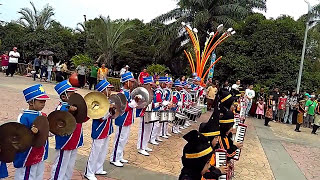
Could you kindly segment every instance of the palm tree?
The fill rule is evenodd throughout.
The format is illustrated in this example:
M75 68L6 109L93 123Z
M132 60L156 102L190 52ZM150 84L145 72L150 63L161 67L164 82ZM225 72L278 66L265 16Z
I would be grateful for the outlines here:
M21 16L18 21L19 25L20 24L26 28L31 28L29 29L35 30L41 28L46 29L50 26L53 21L50 17L54 16L54 9L50 6L48 4L40 11L38 11L33 3L34 2L30 2L32 9L28 8L23 8L19 11L18 12Z
M127 38L127 32L133 28L133 25L126 22L122 20L117 21L113 21L108 17L104 17L100 16L100 17L94 24L89 26L91 27L86 27L86 31L88 31L88 39L96 45L100 54L98 61L108 64L108 66L113 65L113 60L116 55L122 54L131 53L130 49L125 46L132 42L132 40Z

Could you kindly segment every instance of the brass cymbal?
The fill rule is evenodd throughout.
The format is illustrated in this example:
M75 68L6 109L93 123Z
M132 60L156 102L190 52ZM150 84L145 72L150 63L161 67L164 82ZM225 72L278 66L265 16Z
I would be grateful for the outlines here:
M146 108L144 107L148 106L150 99L149 92L146 88L142 87L138 87L134 89L131 93L131 98L133 99L138 95L139 95L143 98L139 101L137 108L139 109Z
M7 163L10 163L14 161L17 150L12 146L10 146L0 145L0 161Z
M74 106L77 107L77 110L73 112L71 112L75 118L77 123L82 123L86 120L87 116L87 107L86 103L84 99L80 94L76 93L75 93L71 95L68 101L68 103L70 106Z
M33 125L38 129L38 133L36 134L34 134L34 138L32 146L35 147L41 147L45 145L48 138L49 132L49 123L47 117L43 116L39 116L34 120Z
M127 106L127 101L126 97L123 93L119 93L116 95L118 95L121 101L121 105L122 103L121 107L121 111L123 111L124 112Z
M109 98L110 104L112 104L114 107L114 111L115 111L113 115L112 116L113 119L115 119L120 115L124 113L124 109L121 109L122 104L121 101L120 97L119 96L114 94L115 95L111 95Z
M30 129L28 129L25 125L15 122L9 122L0 126L0 147L3 148L10 150L14 149L18 152L23 152L27 150L31 147L33 140L33 134Z
M70 113L65 111L61 111L57 110L50 113L48 117L50 132L51 132L56 135L62 136L71 135L74 131L76 127L76 120L74 116Z
M84 98L87 106L88 112L88 117L90 117L92 119L97 119L101 118L108 112L110 105L109 101L106 95L100 92L89 92Z

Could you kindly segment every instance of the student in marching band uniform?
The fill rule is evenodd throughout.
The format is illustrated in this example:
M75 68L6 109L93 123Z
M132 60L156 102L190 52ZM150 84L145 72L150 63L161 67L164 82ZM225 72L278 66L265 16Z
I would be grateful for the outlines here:
M15 159L13 163L15 168L16 168L15 173L15 180L42 180L45 166L44 162L48 156L48 140L45 145L41 147L37 148L35 147L31 147L27 150L23 152L16 154ZM47 116L40 111L45 107L46 100L50 99L49 98L44 89L42 85L38 84L25 89L23 92L25 99L29 106L29 110L24 110L22 114L20 114L18 118L18 122L24 125L28 128L35 134L37 134L39 130L32 125L35 119L39 116Z
M124 94L126 96L127 102L127 106L124 113L120 116L115 119L116 130L115 133L115 139L112 153L110 157L110 163L118 167L123 167L123 163L128 163L128 161L123 158L123 152L128 140L130 132L130 128L134 121L133 113L133 109L137 107L139 101L140 101L141 97L138 96L133 99L131 99L130 93L133 89L135 80L133 74L130 72L126 72L125 74L121 75L121 80L120 80L123 85L123 87L120 92Z
M136 109L136 116L140 119L140 123L139 127L138 136L137 146L138 152L139 153L146 156L149 156L149 153L147 153L152 151L152 149L147 147L150 137L152 128L152 123L146 123L145 120L146 117L144 115L146 110L149 111L153 110L152 109L152 105L154 104L150 103L147 108L141 109ZM152 89L152 84L154 84L153 77L151 76L147 77L144 77L143 80L143 84L146 86L150 86L145 88Z
M220 134L219 120L220 112L218 106L218 101L219 100L215 99L214 106L214 111L212 115L207 123L201 123L199 128L199 132L203 135L207 137L210 144L213 149L213 152L217 149L221 148L220 147L218 141ZM222 174L226 174L227 172L227 167L225 166L220 166L219 168L215 168L216 163L215 160L215 153L213 153L210 161L211 168L210 168L208 172L203 175L202 180L209 179L218 179Z
M63 136L55 135L55 146L56 152L54 163L52 167L51 176L51 180L58 180L71 179L72 177L74 167L77 155L77 149L83 145L83 137L82 124L77 122L75 131L71 135ZM71 95L75 93L76 89L72 87L68 80L64 80L55 86L55 91L59 94L61 103L57 106L56 110L66 111L73 112L78 109L74 106L70 106L67 102ZM87 121L87 119L83 121Z
M162 89L166 88L166 84L167 78L165 77L160 77L159 80L159 85L155 91L154 96L154 101L153 99L154 105L153 111L157 111L164 110L164 109L168 104L169 106L169 102L165 100L166 93L167 92ZM158 145L159 143L157 142L161 142L164 141L160 139L160 132L161 128L160 128L162 124L157 121L153 123L152 131L150 139L150 143L154 145Z
M167 77L166 86L166 88L164 88L165 94L165 101L167 101L171 103L171 107L172 105L172 90L171 90L173 82L171 77ZM162 123L161 129L161 133L160 137L167 139L172 135L168 133L168 122L163 122L165 123ZM170 110L173 108L167 108Z
M183 86L182 85L180 81L178 80L176 80L174 84L175 86L175 91L173 93L173 99L172 101L175 106L175 107L171 109L174 110L176 112L180 112L182 108L182 96L180 92L181 91ZM172 133L177 134L182 132L179 130L179 126L178 123L177 123L172 126Z
M182 96L182 109L184 110L189 108L191 104L188 103L190 103L189 98L191 101L191 96L188 92L188 86L187 82L181 82L183 87L181 91L180 92ZM184 129L188 128L191 124L190 125L189 120L186 120L184 125L180 126L180 129Z
M245 113L247 106L247 100L245 94L245 92L243 88L240 88L240 96L238 100L238 102L240 106L240 119L243 120L244 123L245 117L246 119Z
M108 111L104 116L99 119L93 119L92 122L92 129L91 136L93 140L91 148L91 153L90 153L84 175L87 179L92 180L96 180L98 179L94 176L97 175L105 175L108 173L107 172L103 170L103 166L106 156L108 152L109 142L110 136L113 132L112 119L112 114ZM108 97L110 97L112 89L115 87L109 83L109 82L105 80L101 80L96 86L95 89ZM111 110L113 106L111 103L110 107L110 111Z
M3 179L8 177L8 172L7 168L6 163L5 163L1 161L0 162L0 179Z
M212 155L213 151L212 147L211 146L208 142L207 138L197 131L197 130L193 130L191 131L182 137L188 142L185 146L184 145L182 160L183 168L182 168L180 176L179 175L179 180L201 180L201 177L209 170L210 166L210 159Z

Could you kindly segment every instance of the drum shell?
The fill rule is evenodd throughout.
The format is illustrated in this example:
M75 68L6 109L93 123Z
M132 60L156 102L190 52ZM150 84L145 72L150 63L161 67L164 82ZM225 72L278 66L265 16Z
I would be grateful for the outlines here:
M169 111L168 114L168 121L171 122L175 120L175 112L171 111Z
M160 124L162 122L168 122L168 111L160 111L160 122L159 120Z
M154 111L149 114L151 114L150 118L150 122L156 122L160 120L160 112L158 111Z

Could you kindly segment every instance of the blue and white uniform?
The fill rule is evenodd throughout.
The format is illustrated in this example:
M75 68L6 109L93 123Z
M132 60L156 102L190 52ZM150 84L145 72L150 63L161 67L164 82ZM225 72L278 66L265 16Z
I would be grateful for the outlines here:
M60 180L71 179L77 155L77 149L83 145L83 132L81 123L77 123L76 126L75 131L70 135L65 136L61 136L55 135L55 149L56 153L54 163L52 167L51 176L51 180ZM60 95L64 94L67 96L66 92L76 91L67 80L65 80L56 85L55 88L56 92ZM68 111L69 104L66 102L60 102L60 103L55 110Z
M93 119L92 122L92 131L91 136L93 140L91 148L91 152L88 159L87 165L85 171L85 177L89 179L90 180L94 180L96 179L95 174L106 174L106 171L103 170L103 165L107 155L108 151L110 135L114 132L113 127L112 117L111 115L108 111L104 116L98 119ZM100 92L107 91L107 88L111 88L115 87L111 85L108 81L104 80L102 80L96 85L95 89Z
M183 104L183 97L181 93L177 90L176 89L173 93L172 98L172 102L177 106L173 108L171 109L177 112L181 112ZM181 132L179 129L179 127L178 123L177 123L172 126L172 132L175 134L177 134ZM182 87L182 85L180 81L178 80L176 80L174 84L176 88L177 87Z
M42 180L45 166L43 161L46 160L48 156L48 142L47 140L44 146L36 148L37 147L31 147L27 150L23 152L16 154L15 159L13 163L15 168L17 168L15 172L15 180ZM50 98L46 94L42 86L38 84L28 88L23 91L26 101L27 102L38 100L47 100ZM22 114L20 114L18 118L18 122L24 125L31 130L34 120L39 116L45 116L47 115L39 111L31 110L24 110Z
M1 161L0 162L0 179L8 177L8 172L7 168L6 163L5 163Z
M130 132L130 128L133 122L134 122L133 111L134 108L137 107L137 103L133 100L131 100L130 91L130 90L122 88L120 92L124 94L126 96L127 102L127 106L125 110L124 114L123 114L115 119L115 139L113 149L111 153L110 160L111 163L117 166L122 166L124 165L120 162L127 162L123 157L123 152L128 140ZM128 81L132 81L134 80L134 76L131 72L127 72L121 76L121 83L124 83Z
M149 147L148 149L147 144L150 139L151 132L152 128L152 123L145 123L145 113L149 113L152 109L152 103L145 108L143 109L136 109L136 118L137 116L140 120L138 135L137 148L139 153L143 154L139 151L142 150L149 150ZM154 83L152 76L148 76L150 77L145 77L143 78L144 84L149 84ZM148 153L143 153L146 154Z

